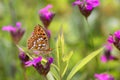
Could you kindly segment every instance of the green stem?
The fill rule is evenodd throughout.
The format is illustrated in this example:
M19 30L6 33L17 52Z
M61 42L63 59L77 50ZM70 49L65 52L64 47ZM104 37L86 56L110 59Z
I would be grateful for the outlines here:
M27 77L26 72L26 68L25 67L23 68L24 80L28 80Z
M48 80L46 76L42 76L42 79L44 80Z
M94 33L90 32L90 36L89 41L90 39L90 44L94 51L94 40L92 36L94 35L92 34ZM88 29L90 26L87 18L85 18L87 23Z

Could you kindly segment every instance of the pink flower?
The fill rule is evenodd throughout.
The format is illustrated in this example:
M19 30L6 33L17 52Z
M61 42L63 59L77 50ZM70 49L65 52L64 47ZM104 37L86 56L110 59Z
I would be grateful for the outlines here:
M54 59L51 57L50 56L47 60L49 61L46 63L51 64L52 64Z
M110 35L108 38L108 43L113 44L114 44L115 47L120 50L120 30L117 31L113 33L115 34Z
M21 28L21 23L20 22L16 22L16 26L15 27L10 25L6 26L3 26L2 30L5 31L11 32L15 32L19 29Z
M15 32L16 30L17 29L10 25L6 26L3 26L2 30L5 31L11 32L11 31Z
M50 58L47 58L47 61L44 65L40 63L36 64L36 66L34 66L37 71L42 75L46 76L47 74L50 70L50 66L53 62L53 58L52 57L48 57Z
M91 10L96 7L99 6L100 3L99 0L86 0L86 8L87 10Z
M37 63L41 62L42 58L40 55L39 57L35 58L32 60L25 62L26 67L33 66L31 65L36 66Z
M111 34L108 38L108 42L111 44L114 43L114 40L112 35Z
M75 0L77 1L73 2L73 6L76 6L76 4L79 8L81 13L87 18L95 7L99 6L100 4L99 0L81 0L83 1L79 0Z
M19 58L23 66L25 66L25 62L29 61L29 57L24 53L26 52L24 52L20 50L19 49L20 53L19 54Z
M114 80L114 77L111 75L106 73L103 73L99 74L95 74L94 77L98 80Z
M39 12L38 12L40 16L40 18L44 25L44 27L48 28L48 27L52 20L55 15L53 12L49 11L49 8L50 10L53 6L49 4L50 5L48 5L44 8L39 10Z
M104 63L108 62L110 60L114 60L115 58L115 57L111 55L107 58L106 55L102 55L101 57L101 61Z
M116 60L116 57L111 54L112 49L112 45L110 44L106 44L105 46L105 50L102 56L101 57L101 61L104 62L104 63L109 61L110 60Z
M21 23L20 22L16 22L16 26L15 27L10 25L6 26L3 26L2 29L3 31L7 31L10 32L12 38L15 43L15 44L19 44L18 43L21 39L24 34L25 31L26 30L21 28Z
M120 39L120 30L119 30L115 32L114 35L116 38Z
M49 11L49 9L50 9L54 6L50 5L47 5L46 7L40 10L39 9L39 14L46 17L46 19L50 20L51 15L52 17L52 12Z

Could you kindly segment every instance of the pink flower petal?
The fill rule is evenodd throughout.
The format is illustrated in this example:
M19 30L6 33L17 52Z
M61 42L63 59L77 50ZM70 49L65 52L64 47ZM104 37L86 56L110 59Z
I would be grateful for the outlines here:
M106 63L108 61L105 55L102 55L101 58L100 58L103 63Z
M112 49L112 45L110 44L105 44L105 49L109 50L110 52Z
M32 60L25 62L26 67L32 66L32 65L36 66L36 64L40 62L42 59L42 57L40 56L36 58L35 58Z
M44 14L49 12L49 8L50 10L53 6L49 4L50 5L48 5L44 8L41 9L41 11L40 9L38 13L40 14Z
M20 28L21 26L21 22L16 22L16 27Z
M119 30L114 33L115 37L118 37L116 38L120 39L120 30Z
M111 34L108 38L107 42L108 40L108 44L109 42L110 44L114 43L114 40L112 35Z
M12 31L16 31L16 28L12 26L8 25L10 26L3 26L2 29L4 31L8 31L8 32Z
M79 5L83 3L79 0L77 0L71 4L74 6Z
M111 75L106 73L103 73L99 74L95 74L94 77L99 80L114 80L114 77Z

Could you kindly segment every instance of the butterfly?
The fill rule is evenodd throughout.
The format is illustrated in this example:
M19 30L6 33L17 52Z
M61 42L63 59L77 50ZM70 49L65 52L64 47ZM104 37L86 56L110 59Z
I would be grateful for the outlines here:
M30 50L39 52L39 54L49 54L51 51L51 49L49 45L49 41L48 36L45 29L40 25L38 25L40 24L36 25L33 32L31 36L28 40L27 45L28 43L28 49Z

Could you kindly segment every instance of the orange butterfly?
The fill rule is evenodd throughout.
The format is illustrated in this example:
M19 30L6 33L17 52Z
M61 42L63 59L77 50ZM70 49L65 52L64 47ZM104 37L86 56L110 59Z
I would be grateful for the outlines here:
M51 49L49 45L48 35L47 34L45 30L42 26L38 24L39 25L36 25L32 34L32 35L28 40L28 49L35 51L38 51L40 55L41 54L47 54L51 53Z

